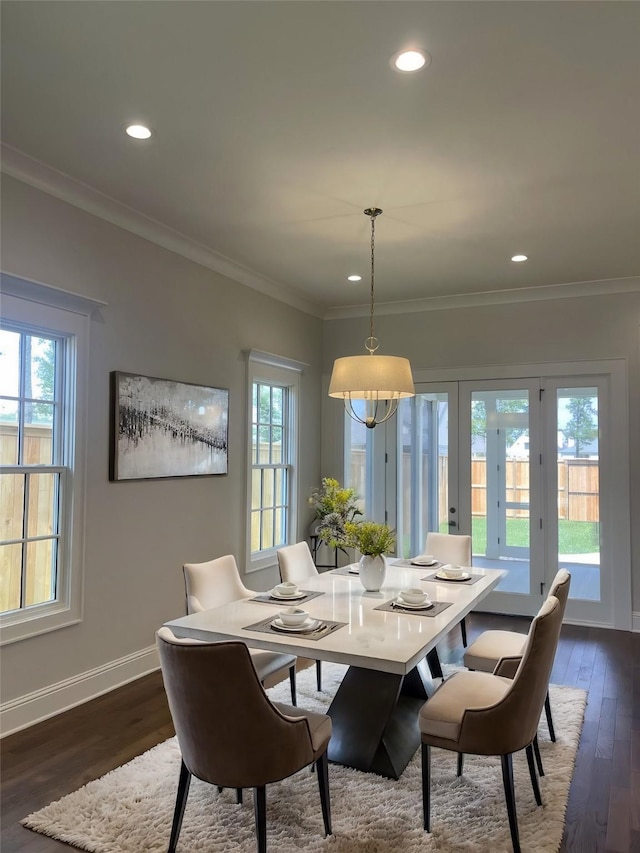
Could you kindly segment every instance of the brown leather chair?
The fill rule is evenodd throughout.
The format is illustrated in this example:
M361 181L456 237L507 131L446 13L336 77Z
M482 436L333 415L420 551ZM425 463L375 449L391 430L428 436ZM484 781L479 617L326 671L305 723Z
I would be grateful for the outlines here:
M253 597L256 593L243 585L234 556L227 555L203 563L187 563L183 565L188 614L214 608L240 599ZM250 653L260 681L264 682L268 676L289 673L292 704L297 705L296 686L296 657L289 654L250 649Z
M182 757L176 802L168 851L175 853L192 776L221 787L254 788L255 821L258 853L266 852L266 785L281 780L314 763L317 771L325 834L331 834L331 824L327 753L332 727L330 717L270 701L260 683L246 646L241 642L201 643L177 639L168 628L162 628L156 635L164 683Z
M312 557L308 544L304 542L300 542L293 545L283 547L277 551L280 575L282 582L288 581L298 584L302 584L304 580L319 574ZM320 692L322 688L321 673L321 660L316 660L316 669L317 688Z
M522 656L527 642L527 635L515 632L499 630L491 630L482 633L469 647L465 653L463 659L464 665L470 669L485 672L493 672L501 659L509 658L518 663ZM569 593L571 578L570 572L561 568L556 574L548 595L554 596L559 600L563 619ZM555 743L556 739L548 692L545 698L545 711L551 740ZM539 768L542 776L541 764L539 761Z
M422 743L422 776L424 829L430 832L430 763L432 746L454 751L459 754L500 755L504 788L514 853L520 852L513 778L512 753L525 749L536 802L541 805L532 747L544 701L562 624L562 608L557 598L549 596L532 622L524 652L514 678L506 678L500 675L474 671L464 671L455 674L439 687L421 709L419 719Z

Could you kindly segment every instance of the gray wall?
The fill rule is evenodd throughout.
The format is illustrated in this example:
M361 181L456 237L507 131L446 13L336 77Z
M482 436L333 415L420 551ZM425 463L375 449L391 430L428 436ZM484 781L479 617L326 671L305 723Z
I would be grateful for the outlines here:
M240 560L244 549L245 513L246 360L242 351L255 348L308 363L301 380L300 533L304 536L311 516L306 500L320 477L321 321L228 279L16 180L3 178L3 270L109 303L91 323L89 442L87 469L84 599L84 620L79 624L3 647L2 697L5 702L153 645L156 627L185 611L181 564L233 552ZM108 481L109 371L116 370L230 388L229 475L218 477L112 483ZM247 584L264 590L275 577L274 570L248 575Z
M633 611L640 612L640 291L631 293L569 298L377 316L375 333L381 342L380 353L406 356L410 359L413 369L468 367L553 362L569 362L617 358L626 359L628 369L629 403L631 534ZM368 334L368 317L325 321L323 353L323 387L326 391L333 361L337 357L364 352L364 340ZM336 437L336 416L341 404L323 396L323 437L322 470L339 476L342 471L341 443Z

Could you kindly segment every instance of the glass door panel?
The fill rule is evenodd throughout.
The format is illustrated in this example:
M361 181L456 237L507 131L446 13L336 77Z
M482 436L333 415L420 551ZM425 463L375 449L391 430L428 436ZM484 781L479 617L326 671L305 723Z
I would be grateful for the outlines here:
M601 597L600 536L600 480L598 387L575 387L556 389L557 423L558 427L557 474L558 566L566 569L573 575L569 598L600 602Z
M470 391L471 416L469 441L471 449L471 483L472 547L475 565L505 569L507 574L497 587L498 591L528 595L531 587L530 568L530 472L529 389L478 389Z
M439 388L427 391L417 391L416 397L401 402L398 413L397 506L398 555L406 557L422 553L425 546L426 535L428 531L456 532L457 459L450 456L450 431L456 428L457 415L456 410L457 388L452 395L448 389Z

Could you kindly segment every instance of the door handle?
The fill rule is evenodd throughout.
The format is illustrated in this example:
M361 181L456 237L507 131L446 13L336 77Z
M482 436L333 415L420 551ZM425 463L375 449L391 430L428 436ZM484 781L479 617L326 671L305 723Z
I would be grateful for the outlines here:
M456 522L453 520L449 520L448 525L450 527L454 527L456 526Z

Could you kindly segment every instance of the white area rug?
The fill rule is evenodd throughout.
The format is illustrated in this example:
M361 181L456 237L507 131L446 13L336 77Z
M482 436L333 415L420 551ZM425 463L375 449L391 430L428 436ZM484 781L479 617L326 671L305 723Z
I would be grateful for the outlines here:
M328 765L334 836L324 839L316 775L307 769L284 781L267 787L267 824L269 853L298 853L302 850L353 853L488 851L512 851L499 760L466 756L464 776L456 778L456 755L439 749L432 752L432 834L422 831L420 750L397 782L335 765ZM175 739L170 739L108 774L22 820L24 826L93 853L142 853L167 850L181 757ZM580 689L551 686L551 701L558 742L552 744L542 723L539 740L546 775L540 781L544 807L535 807L524 751L514 757L517 808L522 851L555 853L560 846L569 789L586 702L586 692ZM177 853L255 853L255 845L252 791L245 791L244 806L235 805L235 791L225 790L218 795L216 788L193 778ZM345 671L343 666L324 663L322 695L315 691L315 667L298 674L299 705L313 710L325 710ZM286 702L290 697L287 681L268 691L272 699Z

